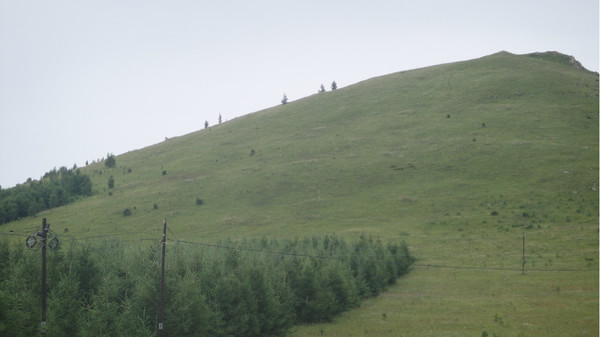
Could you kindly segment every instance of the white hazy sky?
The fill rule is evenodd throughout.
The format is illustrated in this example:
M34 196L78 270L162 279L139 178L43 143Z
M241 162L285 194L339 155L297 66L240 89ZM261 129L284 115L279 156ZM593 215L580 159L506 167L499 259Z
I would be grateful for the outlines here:
M553 50L572 55L588 69L599 71L598 0L472 0L439 1L433 0L352 0L256 0L250 1L210 0L131 1L91 0L0 0L0 186L7 188L31 179L38 179L53 168L80 166L111 153L119 154L202 129L205 121L216 125L220 113L225 121L278 104L285 92L291 101L316 93L322 82L328 90L333 80L342 87L376 76L433 65L476 58L504 50L517 54Z

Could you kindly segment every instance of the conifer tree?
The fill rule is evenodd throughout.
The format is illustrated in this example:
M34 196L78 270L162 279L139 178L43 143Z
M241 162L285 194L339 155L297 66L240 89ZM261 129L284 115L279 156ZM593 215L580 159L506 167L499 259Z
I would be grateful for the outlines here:
M116 167L116 160L114 154L108 153L107 152L107 157L105 161L105 166L109 168L113 168Z

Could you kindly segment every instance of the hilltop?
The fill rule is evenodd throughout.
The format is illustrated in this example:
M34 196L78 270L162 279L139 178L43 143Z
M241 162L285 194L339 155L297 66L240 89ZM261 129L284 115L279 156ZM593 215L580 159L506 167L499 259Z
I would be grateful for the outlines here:
M553 52L518 55L502 52L477 59L394 73L257 112L209 128L117 156L115 168L109 169L99 162L81 169L93 179L93 196L69 205L1 226L1 232L27 233L46 216L65 242L76 240L160 238L161 220L168 217L173 238L204 242L230 238L317 236L334 233L348 238L365 232L386 239L406 241L422 265L438 265L474 268L520 268L521 232L528 231L532 245L528 268L591 269L598 254L598 75L581 68L567 56ZM557 292L535 293L544 302L543 319L536 310L519 310L512 305L519 293L501 299L495 298L515 288L493 283L496 295L466 292L465 296L477 303L470 309L461 304L462 315L473 317L465 327L436 323L433 331L468 331L480 334L487 319L501 332L550 333L570 319L597 333L597 271L596 276L578 277L578 283L545 274L539 284L564 290L569 287L583 297L565 295L556 303L546 299ZM438 292L451 283L439 269L425 269L410 275L404 285L424 295L427 300L411 298L410 308L424 326L425 313L443 322L450 313L431 310L434 300L416 285L426 283ZM505 317L520 316L535 327L494 323L494 313L485 310L498 310ZM494 275L468 274L472 281L488 282ZM571 315L556 310L579 305ZM463 286L473 290L473 284L459 276ZM107 182L112 175L116 184L109 190ZM458 294L439 294L456 300ZM437 304L450 310L452 304ZM398 313L400 322L408 318Z

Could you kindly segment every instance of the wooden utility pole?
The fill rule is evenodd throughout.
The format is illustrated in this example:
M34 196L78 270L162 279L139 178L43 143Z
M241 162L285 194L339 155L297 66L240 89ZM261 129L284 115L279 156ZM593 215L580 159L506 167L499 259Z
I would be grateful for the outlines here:
M164 326L163 322L164 318L164 282L165 260L165 252L166 236L167 222L166 217L163 222L162 250L161 272L160 283L160 298L159 302L158 323L158 332L157 336L162 337L163 335Z
M523 232L522 237L523 242L522 251L522 275L524 275L524 270L526 262L525 255L525 232Z
M42 265L41 288L41 307L42 311L41 316L41 332L42 336L46 336L46 291L47 293L46 280L47 271L46 264L46 241L50 224L47 223L47 219L43 217L42 224L42 231L37 233L38 236L41 236L42 240L42 246L41 250L42 258Z

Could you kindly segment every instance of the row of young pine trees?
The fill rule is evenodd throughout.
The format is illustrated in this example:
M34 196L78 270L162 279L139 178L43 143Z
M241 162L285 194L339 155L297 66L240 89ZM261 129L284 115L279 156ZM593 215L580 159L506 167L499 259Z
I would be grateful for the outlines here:
M287 95L284 93L283 97L281 101L282 104L287 104L288 100ZM331 85L331 89L332 91L337 90L337 84L334 80ZM322 83L318 92L319 93L324 93L326 90L323 84ZM209 125L205 124L205 128ZM220 120L220 117L219 118Z
M404 243L386 243L363 235L352 243L335 236L288 240L258 240L228 241L212 245L176 241L167 243L165 270L164 336L280 336L288 334L295 324L328 321L341 312L357 306L362 298L378 295L407 271L414 260ZM71 242L47 254L47 315L46 336L155 336L157 332L157 318L160 281L160 246L118 241L103 241L94 243ZM40 253L14 243L0 242L0 336L36 336L40 334Z

